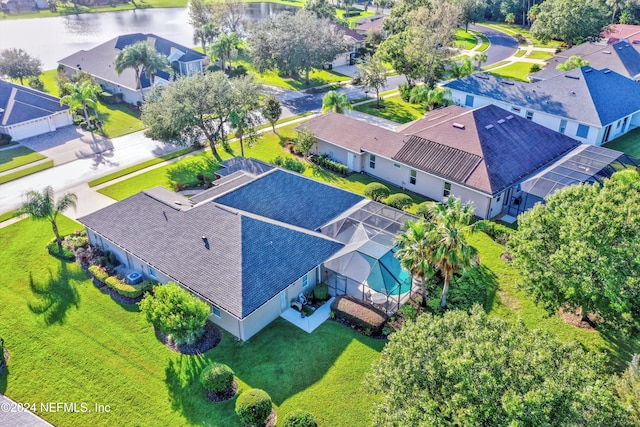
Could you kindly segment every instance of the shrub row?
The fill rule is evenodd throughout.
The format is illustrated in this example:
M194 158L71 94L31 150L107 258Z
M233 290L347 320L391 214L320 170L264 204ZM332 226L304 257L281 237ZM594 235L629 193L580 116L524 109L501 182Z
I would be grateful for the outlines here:
M330 159L325 153L321 155L312 155L310 158L312 162L320 166L329 170L346 176L348 173L348 167L345 165Z
M496 242L504 245L508 242L511 237L516 231L506 226L492 221L487 220L483 220L480 222L484 223L483 231L492 238Z
M365 330L370 330L372 334L376 335L380 333L383 326L387 320L387 316L383 311L376 308L363 301L361 301L351 296L345 295L341 295L336 298L331 305L331 309L336 318L345 320L352 324Z
M140 296L145 292L151 289L158 283L150 280L145 280L139 284L133 285L126 283L124 279L120 279L116 276L110 276L102 267L95 265L91 265L88 269L91 274L99 281L123 296L131 298L136 298Z
M97 265L90 265L88 269L91 274L99 281L104 284L106 280L109 276L109 274L101 267Z
M289 157L277 156L273 162L276 165L295 172L302 174L306 169L306 165L302 162Z
M68 261L75 261L75 253L65 248L61 248L54 242L47 245L47 250L49 254L61 259Z

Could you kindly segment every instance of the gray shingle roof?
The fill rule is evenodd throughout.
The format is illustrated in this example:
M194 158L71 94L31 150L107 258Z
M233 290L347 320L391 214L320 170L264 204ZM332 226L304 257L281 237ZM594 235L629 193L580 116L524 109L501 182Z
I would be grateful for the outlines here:
M238 157L234 157L220 163L221 168L215 173L220 176L226 176L241 170L254 175L260 175L275 168L274 166L257 159L247 158L239 156Z
M59 98L47 94L33 89L0 79L0 112L0 126L9 126L28 121L47 117L56 112L69 110L67 106L61 106Z
M296 280L340 249L343 245L319 234L300 230L220 206L214 203L204 203L188 210L169 209L170 205L160 199L170 200L172 193L167 190L166 198L157 195L164 190L154 190L154 198L143 192L79 219L81 223L143 260L189 289L239 318L244 318ZM209 250L205 246L201 236L206 236L209 243Z
M215 199L215 202L268 218L290 224L310 230L315 230L348 208L361 201L363 197L347 191L283 170L275 170L232 192Z
M446 84L445 87L497 100L533 110L571 119L583 123L602 127L640 110L640 84L610 70L596 70L587 66L537 83L526 83L507 81L486 74L475 74Z

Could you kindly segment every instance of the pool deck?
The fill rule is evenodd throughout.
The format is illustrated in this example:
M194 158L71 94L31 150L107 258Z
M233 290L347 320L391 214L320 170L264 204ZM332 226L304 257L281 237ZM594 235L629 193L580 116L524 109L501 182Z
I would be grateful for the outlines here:
M281 313L280 317L284 318L291 323L309 333L313 332L317 328L328 319L331 311L331 304L335 298L333 297L317 309L315 311L311 316L301 317L301 313L294 308L290 308Z

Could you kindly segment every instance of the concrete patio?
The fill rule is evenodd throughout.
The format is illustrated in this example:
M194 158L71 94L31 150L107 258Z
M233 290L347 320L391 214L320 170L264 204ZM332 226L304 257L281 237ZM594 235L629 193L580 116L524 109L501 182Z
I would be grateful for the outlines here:
M301 329L309 333L313 332L317 328L329 318L331 304L335 298L333 297L317 309L315 311L311 316L301 317L301 313L294 308L290 308L282 312L280 316Z

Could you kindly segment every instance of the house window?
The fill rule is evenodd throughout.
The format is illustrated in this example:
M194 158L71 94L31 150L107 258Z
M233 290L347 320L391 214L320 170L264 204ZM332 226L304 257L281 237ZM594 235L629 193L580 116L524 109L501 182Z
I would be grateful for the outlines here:
M576 134L576 136L583 138L587 138L589 130L589 126L581 124L579 124L578 127Z
M400 164L394 163L394 167L397 168L401 168Z
M216 306L212 306L212 309L213 315L219 318L220 318L220 314L221 315L219 307Z
M153 277L156 277L156 272L154 268L150 266L148 266L148 270L149 274Z
M511 107L511 111L519 113L521 111L520 108L516 107Z
M448 198L451 193L451 183L447 182L444 183L444 187L443 196Z
M369 159L369 166L371 169L375 169L376 156L372 154L370 154Z
M416 183L417 174L416 170L411 170L410 173L410 178L409 180L410 184L415 185Z
M469 107L473 107L474 103L474 97L471 95L466 95L465 104L465 106Z
M526 114L526 119L531 120L532 120L533 116L534 113L531 111L527 111Z
M562 134L564 134L566 129L567 123L567 121L563 119L560 122L559 132Z
M308 280L307 275L306 275L302 277L302 284L303 288L306 288L308 285Z

